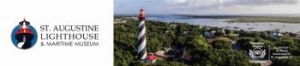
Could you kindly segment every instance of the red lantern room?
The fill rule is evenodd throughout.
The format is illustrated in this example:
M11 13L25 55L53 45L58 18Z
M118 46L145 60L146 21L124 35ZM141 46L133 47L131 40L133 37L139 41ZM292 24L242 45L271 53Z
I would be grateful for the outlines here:
M140 12L138 17L140 20L144 20L145 19L144 10L142 9L140 9Z
M22 33L32 34L32 33L28 25L31 24L27 21L26 21L25 17L24 20L19 23L20 27L17 33L17 34Z

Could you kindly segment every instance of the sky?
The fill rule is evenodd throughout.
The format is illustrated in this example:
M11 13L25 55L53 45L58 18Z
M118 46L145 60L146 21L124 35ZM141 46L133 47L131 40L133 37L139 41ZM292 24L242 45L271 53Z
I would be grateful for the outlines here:
M139 9L143 8L147 14L190 14L197 15L218 14L300 14L300 0L114 0L114 14L135 14L137 13Z

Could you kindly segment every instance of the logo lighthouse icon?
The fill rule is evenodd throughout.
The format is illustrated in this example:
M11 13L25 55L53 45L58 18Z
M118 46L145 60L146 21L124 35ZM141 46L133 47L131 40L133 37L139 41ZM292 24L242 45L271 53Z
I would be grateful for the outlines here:
M37 40L37 33L35 29L29 24L31 23L25 20L27 19L22 20L24 21L19 22L19 25L18 25L14 28L11 36L13 44L18 48L23 49L28 49L35 45L35 44Z

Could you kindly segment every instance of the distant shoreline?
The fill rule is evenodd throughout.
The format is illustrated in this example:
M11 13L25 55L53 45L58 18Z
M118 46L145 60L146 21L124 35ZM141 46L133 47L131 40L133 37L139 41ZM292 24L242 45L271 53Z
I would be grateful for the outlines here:
M205 15L200 16L194 15L181 15L179 16L183 16L195 18L205 18L220 19L227 19L223 22L233 22L246 23L250 23L265 22L273 22L288 23L300 23L300 17L295 17L279 16L256 16L248 15L250 16L245 15L247 16L239 15L209 15L205 16Z
M300 23L300 16L294 15L182 15L178 14L176 15L147 15L150 17L161 16L165 16L176 17L177 15L177 19L195 19L199 18L212 19L227 19L223 22L229 22L246 23L250 23L267 22L272 22L289 23ZM117 16L126 16L133 17L136 15L128 15L130 14L124 15L124 14L122 15L114 15Z
M237 22L244 23L242 22L246 23L250 23L265 22L273 22L288 23L300 23L300 17L275 17L261 16L253 16L249 17L238 17L230 19L229 19L223 22Z

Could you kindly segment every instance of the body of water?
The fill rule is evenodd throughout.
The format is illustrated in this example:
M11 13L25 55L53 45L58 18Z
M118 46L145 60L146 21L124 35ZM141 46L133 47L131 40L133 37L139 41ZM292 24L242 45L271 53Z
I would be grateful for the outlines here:
M271 22L263 22L245 23L240 23L234 22L236 23L226 22L222 22L227 19L225 19L215 18L217 19L211 18L194 18L182 16L152 16L148 18L151 20L167 22L171 22L186 23L196 25L207 26L220 27L228 29L236 30L240 30L240 29L248 31L263 31L274 30L278 30L278 28L280 32L289 32L298 33L300 30L300 23L289 23Z

